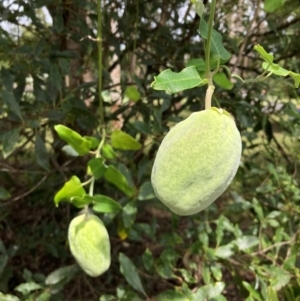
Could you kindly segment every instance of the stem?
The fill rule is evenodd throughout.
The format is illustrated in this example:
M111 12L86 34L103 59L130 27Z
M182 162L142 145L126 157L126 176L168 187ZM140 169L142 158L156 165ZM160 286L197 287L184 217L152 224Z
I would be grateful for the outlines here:
M213 24L215 12L216 4L216 0L212 0L209 19L208 26L208 33L205 50L206 73L206 77L208 81L208 87L206 92L205 101L205 110L207 110L211 108L211 102L212 96L214 92L215 87L214 87L212 78L213 74L210 69L210 62L211 42L212 38ZM219 63L218 66L219 68Z
M214 93L214 89L215 89L214 85L209 84L207 90L206 89L205 102L205 110L207 110L211 108L211 101L213 93Z
M213 24L215 12L216 4L216 0L212 0L211 6L209 19L208 26L208 33L206 45L205 52L206 71L206 75L209 76L210 70L210 58L211 42L212 36Z
M97 8L98 22L97 35L98 55L98 90L99 104L99 108L100 120L101 126L104 126L104 109L102 95L101 96L102 88L102 9L101 0L97 0Z

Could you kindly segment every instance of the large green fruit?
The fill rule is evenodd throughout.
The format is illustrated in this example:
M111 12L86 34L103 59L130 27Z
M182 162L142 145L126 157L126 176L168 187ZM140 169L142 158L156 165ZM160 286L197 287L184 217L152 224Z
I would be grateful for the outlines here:
M88 214L83 214L74 218L69 225L68 237L71 251L78 263L85 272L92 277L96 277L104 273L109 267L111 262L110 251L110 245L109 236L103 223L97 216Z
M233 119L227 111L215 108L210 109L191 114L188 118L174 126L165 137L162 142L159 149L153 166L151 179L155 194L170 210L179 215L189 215L197 213L204 209L214 201L224 192L231 182L237 171L240 162L242 146L240 134Z

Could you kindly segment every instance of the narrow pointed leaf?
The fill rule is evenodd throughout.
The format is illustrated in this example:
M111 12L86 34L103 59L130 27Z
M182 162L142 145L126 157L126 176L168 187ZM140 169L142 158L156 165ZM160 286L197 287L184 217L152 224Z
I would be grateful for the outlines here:
M2 143L2 151L4 159L6 159L14 150L17 143L19 139L19 129L14 129L4 134L3 140Z
M35 151L37 163L46 170L48 171L50 170L49 159L49 155L47 151L46 147L43 140L42 139L39 134L36 134L35 145Z
M78 265L71 265L69 266L61 267L55 270L48 275L45 281L45 284L48 285L54 285L58 283L66 280L70 280L75 274L75 273L79 271L79 269Z
M162 71L158 76L154 77L154 82L152 82L151 87L156 90L164 90L169 93L176 93L184 90L193 88L207 81L201 78L195 66L191 66L184 69L178 73L174 72L169 69Z
M135 266L131 260L124 254L123 253L119 253L120 270L121 272L124 276L129 285L130 285L136 290L140 292L145 295L146 295L145 291L142 284L137 270Z
M121 210L122 210L122 206L117 202L111 198L103 195L98 194L93 196L94 202L93 210L100 213L110 213L117 212Z
M105 179L110 183L114 185L120 190L130 197L133 196L134 192L134 188L130 187L126 178L120 171L113 166L111 165L109 165L105 173L104 174Z
M90 140L83 137L75 131L65 126L61 125L57 125L54 127L60 138L66 142L71 146L72 146L77 153L82 156L86 154L90 151L92 144Z
M123 150L138 150L140 149L142 145L131 136L124 132L120 130L116 130L112 133L111 138L111 140L113 148Z
M2 93L2 98L4 103L6 104L10 111L14 113L15 115L19 117L19 119L23 121L23 116L22 118L21 110L19 104L16 100L13 93L12 92L5 89L3 89L1 95Z

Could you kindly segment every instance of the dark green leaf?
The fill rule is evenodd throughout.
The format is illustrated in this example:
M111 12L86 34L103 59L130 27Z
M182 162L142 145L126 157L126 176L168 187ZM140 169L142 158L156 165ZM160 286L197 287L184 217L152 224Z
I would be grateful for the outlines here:
M93 196L94 200L94 203L93 210L97 212L104 213L110 213L117 212L121 210L122 210L122 206L111 198L103 195L98 194Z
M137 212L137 204L135 200L132 200L126 204L123 209L122 215L123 221L125 228L130 229L133 224L135 220Z
M124 276L129 285L131 285L134 289L143 294L146 295L145 291L142 284L137 270L135 266L131 260L124 254L123 253L119 253L120 270L121 272Z
M111 140L113 148L123 150L138 150L140 149L142 145L131 136L124 132L120 130L114 130L111 136Z
M3 139L2 151L4 159L6 159L14 150L17 143L19 139L19 129L14 129L4 134Z
M0 200L5 200L11 197L11 195L7 190L2 187L0 187Z
M48 171L50 170L49 159L49 155L43 140L42 139L38 133L36 134L35 145L35 149L36 159L39 165Z
M62 125L57 125L54 127L58 134L60 138L66 142L75 149L76 152L81 156L86 154L89 153L91 146L91 142L87 139L82 137L81 135L67 127Z
M120 190L130 197L133 196L134 192L134 188L130 187L125 176L117 169L112 165L109 165L105 173L104 174L105 179L110 183L114 185Z
M5 89L3 89L1 93L2 95L3 102L6 104L10 111L14 113L17 117L18 116L21 121L23 121L23 118L21 112L20 107L13 94L12 91L9 91Z
M220 33L213 29L212 31L211 48L212 53L213 53L219 56L219 58L227 61L230 59L231 55L225 48L222 43L222 37ZM205 39L207 39L208 35L208 25L204 18L201 18L200 22L200 26L199 28L201 37Z
M81 185L81 183L78 177L76 176L72 176L70 180L66 182L62 188L57 192L54 198L54 203L55 201L56 206L63 200L71 201L69 200L73 197L79 196L77 197L83 197L86 193L84 189Z
M142 201L152 199L156 197L154 193L154 191L152 185L150 181L145 181L141 186L138 195L138 200Z

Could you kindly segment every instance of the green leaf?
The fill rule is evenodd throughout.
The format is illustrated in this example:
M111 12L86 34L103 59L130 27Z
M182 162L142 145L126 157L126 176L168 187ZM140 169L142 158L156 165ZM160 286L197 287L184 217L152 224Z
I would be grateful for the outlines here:
M125 95L132 101L133 101L137 102L140 98L140 94L138 90L133 86L128 86L125 91Z
M123 253L119 253L120 270L121 272L124 276L129 285L130 285L136 290L140 292L145 295L146 295L145 291L142 284L137 270L135 266L131 260L124 254Z
M270 271L272 272L272 279L270 280L272 288L277 291L278 291L288 284L292 276L291 274L278 267L271 267Z
M234 86L234 84L229 80L225 74L226 73L221 72L219 73L218 73L213 76L213 80L216 84L222 88L227 90L231 90Z
M62 200L66 200L70 201L72 197L77 197L75 196L82 197L86 194L86 193L84 189L81 185L80 179L76 176L72 176L70 180L66 182L62 188L57 192L54 198L54 201L57 207L60 201L61 202Z
M191 0L191 1L195 6L195 10L198 16L201 18L204 12L205 8L204 4L202 0Z
M19 292L24 296L29 294L30 292L44 288L42 286L36 283L32 282L27 282L29 283L24 283L17 286L14 290Z
M250 296L254 298L255 300L259 301L263 301L260 295L248 282L244 281L242 281L243 286L245 287L250 294Z
M123 150L138 150L143 146L131 136L124 132L120 130L114 130L111 136L111 140L113 148Z
M54 127L60 138L66 142L71 146L72 146L77 153L81 156L86 154L90 151L92 144L88 139L82 137L81 135L67 127L62 125L57 125Z
M68 156L74 157L78 157L79 156L78 152L71 146L69 145L65 145L62 147L62 151Z
M183 293L173 290L169 290L167 291L166 291L157 295L155 299L158 301L171 301L169 300L176 301L189 301L189 297L188 299Z
M88 163L88 165L90 169L93 176L97 179L101 178L105 172L107 168L108 167L104 164L105 160L106 159L100 158L92 158Z
M103 195L98 194L93 196L94 200L94 203L93 210L97 212L104 213L113 213L122 210L122 206L117 202L111 198L104 195Z
M258 44L254 46L254 50L255 50L259 53L261 58L267 62L269 64L273 64L273 62L274 56L266 52L264 48L260 45Z
M279 301L277 293L274 289L275 288L270 287L269 286L267 290L268 300L277 301Z
M142 260L145 267L147 271L153 271L154 265L154 260L152 252L147 248L143 254L142 256Z
M219 58L223 59L223 60L227 61L230 59L231 55L225 48L222 43L222 37L220 33L213 29L212 31L211 48L211 52L219 56ZM201 37L205 39L207 39L208 35L208 25L204 18L201 18L200 23L199 29Z
M132 197L134 193L134 191L133 187L130 187L126 178L121 172L112 165L109 165L105 173L104 174L105 179L110 183L114 185L120 190L126 194L127 196Z
M193 296L193 297L192 301L207 300L209 300L218 296L222 293L225 287L225 283L223 282L217 282L213 284L208 284L201 287L197 290Z
M6 159L14 150L17 143L19 139L19 129L14 129L8 132L3 135L2 147L2 151L4 159Z
M36 159L39 165L49 172L50 169L49 160L49 156L45 145L42 139L38 133L36 134L35 143L35 149Z
M288 76L292 77L294 81L294 84L295 88L298 88L300 83L300 74L298 73L293 72L281 67L277 64L275 64L273 63L270 67L268 63L264 62L262 66L264 70L265 69L266 71L266 69L276 75L285 77Z
M280 8L286 1L287 0L265 0L264 3L264 10L267 12L273 12Z
M21 300L17 297L9 294L4 294L0 292L0 300L3 301L19 301Z
M5 104L6 104L10 111L14 113L22 122L23 120L23 119L19 105L15 98L13 93L12 92L5 89L3 89L1 95L2 93L2 99Z
M145 181L141 186L138 195L138 200L142 201L152 199L156 197L154 193L154 191L152 185L150 181Z
M88 136L84 136L83 138L89 141L90 141L91 145L90 149L97 149L98 146L100 142L99 139L98 139L94 137Z
M65 279L70 280L75 274L75 273L79 271L79 269L78 265L71 265L69 266L61 267L50 273L45 280L45 284L48 285L54 285L58 283L67 280Z
M243 251L258 245L259 244L259 240L257 236L247 235L241 237L236 239L235 242L236 245L240 251Z
M42 292L39 296L38 295L34 301L46 301L50 300L50 299L52 295L47 289L46 291Z
M156 90L164 90L169 93L174 93L193 88L201 84L207 83L207 79L203 80L200 76L195 66L184 68L181 72L177 73L174 72L169 69L162 71L158 76L154 77L154 81L152 82L151 87Z
M0 200L5 200L11 197L11 195L7 190L2 187L0 187Z
M136 217L137 211L137 203L135 200L131 200L124 206L122 214L123 223L126 229L130 229L134 222Z
M87 194L85 194L85 195L81 197L79 196L75 196L70 198L70 202L75 206L78 208L82 208L86 205L93 203L94 199L93 197Z
M116 155L112 147L108 144L104 144L101 150L102 152L103 157L107 159L111 159L116 158Z

